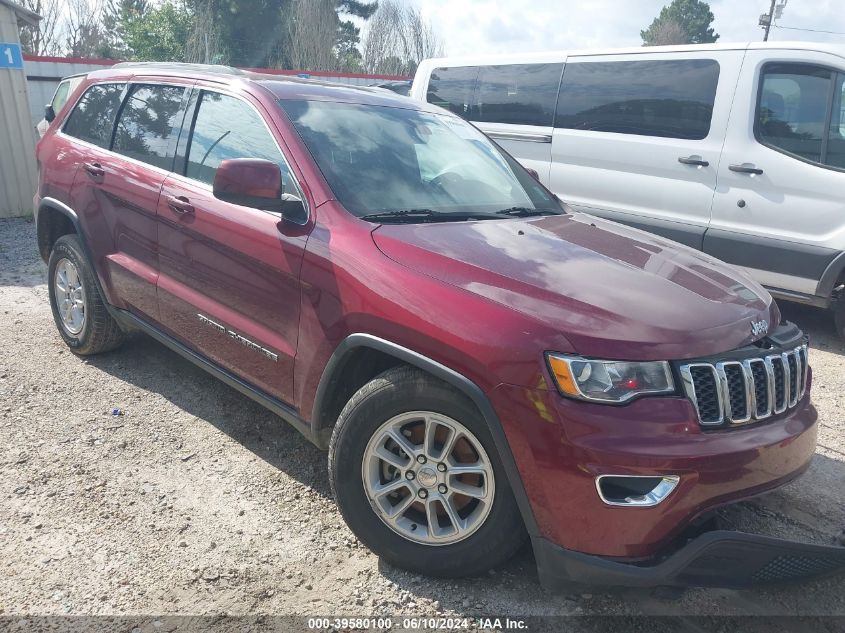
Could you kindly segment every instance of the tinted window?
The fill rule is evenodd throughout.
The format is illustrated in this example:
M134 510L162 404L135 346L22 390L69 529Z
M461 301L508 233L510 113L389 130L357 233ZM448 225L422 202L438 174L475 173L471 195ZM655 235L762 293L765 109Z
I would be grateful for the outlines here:
M719 73L718 63L713 60L656 60L622 62L566 63L555 122L556 127L562 128L688 139L704 139L709 132Z
M845 168L841 122L842 80L829 69L799 64L769 64L764 68L758 97L756 129L758 140L767 145L804 159ZM831 87L839 87L832 92Z
M428 102L446 109L467 119L474 119L473 103L476 80L479 72L478 67L451 67L434 69L429 80L427 95Z
M113 151L124 155L168 170L172 168L172 161L176 140L181 123L179 118L184 88L177 86L158 86L138 85L133 87L120 113L115 133Z
M837 77L837 82L834 93L834 98L829 137L826 154L824 162L829 165L840 168L845 168L845 75L839 74Z
M289 172L282 155L262 119L252 107L238 98L211 92L203 92L193 127L192 137L188 151L186 176L211 184L218 167L222 160L238 158L257 158L270 160L280 165L286 192L296 193L291 188Z
M527 64L516 65L486 66L481 68L479 75L474 121L546 126L552 126L562 67L562 64Z
M59 113L61 109L66 102L69 94L70 84L70 80L66 80L61 82L57 88L51 103L55 113Z
M77 104L64 127L64 133L89 142L104 148L109 148L115 116L120 105L121 97L125 84L99 84L88 89Z
M496 219L504 217L494 212L516 207L560 212L560 206L542 186L473 126L453 115L429 113L411 109L316 101L285 101L281 103L323 173L336 196L349 211L360 216L382 211L421 209L444 214L457 213L485 213Z

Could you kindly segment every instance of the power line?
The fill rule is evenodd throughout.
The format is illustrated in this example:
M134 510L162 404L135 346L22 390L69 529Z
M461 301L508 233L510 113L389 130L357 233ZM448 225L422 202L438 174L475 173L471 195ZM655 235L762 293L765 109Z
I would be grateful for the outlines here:
M813 29L794 27L788 27L782 26L775 24L773 28L788 30L804 31L809 32L828 34L841 35L845 35L845 32L832 31L826 30Z

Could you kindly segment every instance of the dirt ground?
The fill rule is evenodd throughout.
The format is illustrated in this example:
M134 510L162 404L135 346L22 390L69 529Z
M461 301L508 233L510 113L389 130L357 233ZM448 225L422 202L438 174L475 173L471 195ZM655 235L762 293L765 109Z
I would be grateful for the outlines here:
M139 335L115 352L83 360L69 353L56 331L49 308L44 265L36 254L33 223L22 220L0 220L0 329L4 334L0 365L0 610L2 617L30 615L135 615L262 614L352 616L388 614L493 616L592 615L845 615L845 577L782 588L750 591L692 590L676 600L659 599L646 592L610 593L595 589L560 595L548 595L539 587L530 551L524 550L511 563L483 577L456 581L432 580L391 568L361 546L345 526L330 496L325 456L282 421L149 338ZM845 526L845 347L836 339L827 313L784 304L784 312L811 333L814 399L821 418L818 452L808 474L783 489L725 511L724 519L739 528L830 544Z

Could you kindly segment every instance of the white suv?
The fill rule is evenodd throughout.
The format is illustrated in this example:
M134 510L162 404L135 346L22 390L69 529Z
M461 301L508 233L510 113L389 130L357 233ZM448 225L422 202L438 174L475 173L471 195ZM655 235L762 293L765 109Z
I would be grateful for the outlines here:
M410 96L438 104L472 121L527 166L537 171L540 180L575 208L666 236L746 269L779 298L835 309L839 333L845 336L845 271L845 47L810 43L775 43L661 47L509 56L427 60L419 66Z

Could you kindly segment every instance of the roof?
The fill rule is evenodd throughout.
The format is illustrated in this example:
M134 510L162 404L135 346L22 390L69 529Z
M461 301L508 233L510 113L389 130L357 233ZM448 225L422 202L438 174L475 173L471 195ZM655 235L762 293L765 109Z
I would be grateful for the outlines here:
M93 80L126 80L139 77L176 77L188 79L204 79L227 84L247 83L259 85L270 92L276 99L294 99L332 101L429 110L434 108L423 102L417 102L378 87L353 86L314 79L247 71L225 66L197 64L169 63L123 63L89 73L88 77Z
M564 50L530 53L462 56L464 57L430 58L421 63L428 67L439 66L480 65L499 63L546 63L559 62L569 57L611 55L631 55L682 52L694 52L767 49L778 50L801 50L826 52L845 58L845 45L803 41L771 41L767 42L755 41L753 42L719 42L712 44L656 46L645 46L625 48L605 48L574 50Z
M24 7L9 0L0 0L0 5L8 7L14 12L19 23L22 22L31 26L38 26L38 24L41 19L40 15Z

